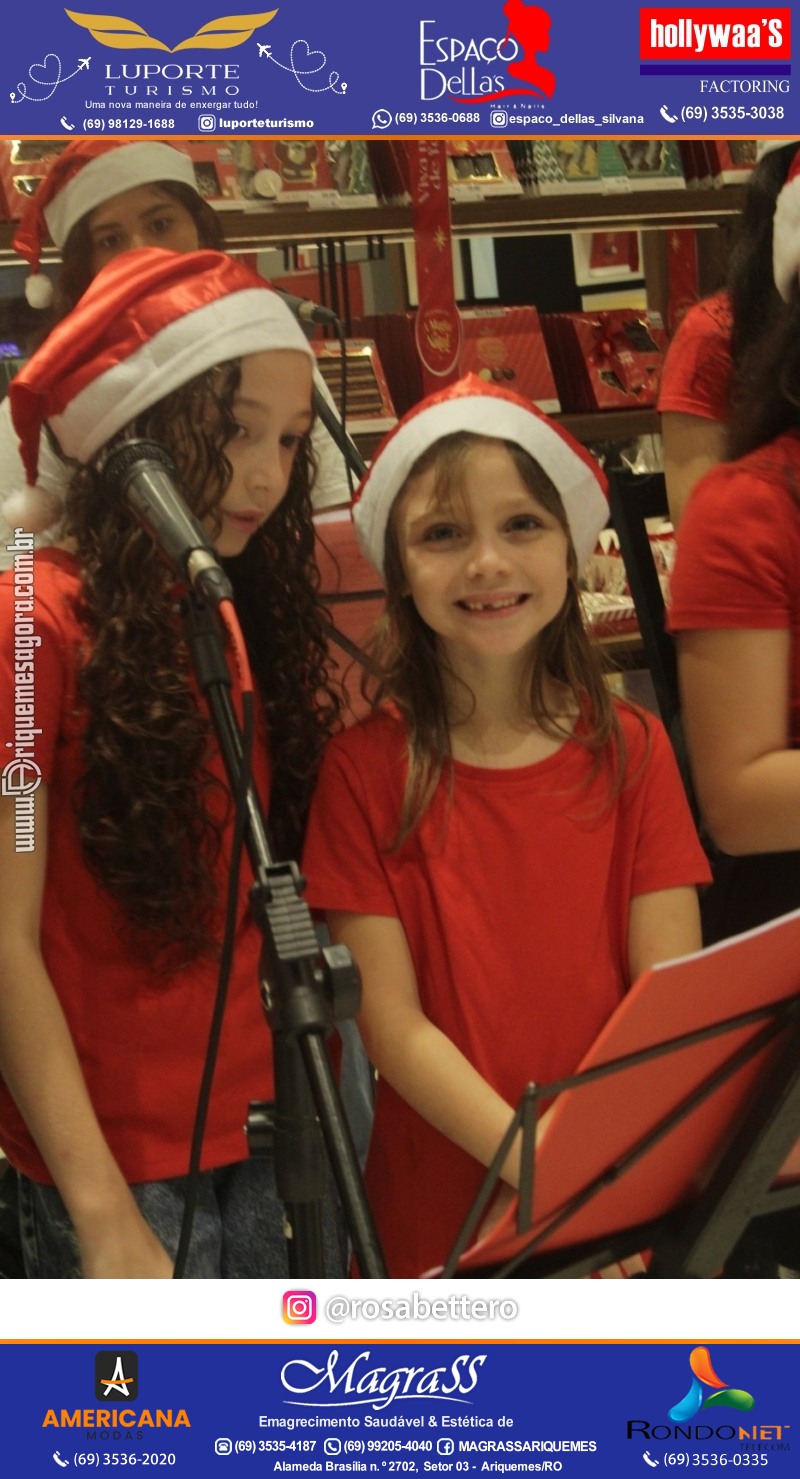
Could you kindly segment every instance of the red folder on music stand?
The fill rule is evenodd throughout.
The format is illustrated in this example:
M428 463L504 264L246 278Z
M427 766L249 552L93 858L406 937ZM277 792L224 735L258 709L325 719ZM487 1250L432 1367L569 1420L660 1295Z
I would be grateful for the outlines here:
M800 1198L792 1189L780 1199L768 1190L800 1180L800 911L682 960L657 966L640 977L605 1027L572 1078L537 1090L544 1099L560 1088L533 1159L535 1180L530 1216L519 1221L519 1199L488 1237L463 1254L457 1272L470 1275L532 1254L563 1254L561 1277L571 1249L603 1245L605 1258L633 1251L627 1232L646 1228L648 1241L637 1246L658 1248L659 1235L666 1230L677 1247L690 1223L692 1246L703 1240L704 1222L716 1219L713 1238L706 1237L703 1256L680 1269L673 1256L668 1272L715 1272L751 1217L769 1210L770 1198L788 1205Z

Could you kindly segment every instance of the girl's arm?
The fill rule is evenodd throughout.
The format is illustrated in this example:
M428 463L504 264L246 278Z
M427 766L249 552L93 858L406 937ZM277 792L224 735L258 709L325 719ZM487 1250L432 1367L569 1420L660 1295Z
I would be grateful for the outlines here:
M327 919L332 939L348 946L361 972L363 992L359 1021L368 1055L382 1077L429 1123L485 1166L490 1163L515 1111L496 1093L448 1038L423 1012L419 998L415 971L404 930L398 918L331 911ZM516 1188L519 1180L519 1144L514 1146L501 1171L505 1180Z
M682 412L663 412L661 419L664 471L671 520L676 530L696 484L709 469L724 460L726 453L726 427L720 423Z
M700 950L702 941L699 906L696 889L692 887L675 887L637 896L631 900L628 925L628 960L630 979L632 983L645 971L659 962L667 961Z
M699 802L713 840L728 855L800 849L800 750L790 748L789 724L792 641L789 630L769 629L747 630L729 629L682 632L679 637L679 668L686 735Z
M35 847L33 853L14 853L14 799L0 797L0 1072L59 1191L76 1230L85 1278L172 1277L172 1261L142 1216L104 1138L91 1104L70 1032L41 955L39 933L47 854L47 787L41 786L35 795Z

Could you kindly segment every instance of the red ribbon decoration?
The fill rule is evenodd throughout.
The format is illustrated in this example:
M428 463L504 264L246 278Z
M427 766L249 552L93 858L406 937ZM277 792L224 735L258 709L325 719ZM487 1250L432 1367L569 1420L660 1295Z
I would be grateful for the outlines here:
M445 142L439 140L419 139L408 143L410 176L419 302L415 323L415 340L421 364L424 393L428 394L457 379L462 340L461 320L456 306L452 262L452 237Z

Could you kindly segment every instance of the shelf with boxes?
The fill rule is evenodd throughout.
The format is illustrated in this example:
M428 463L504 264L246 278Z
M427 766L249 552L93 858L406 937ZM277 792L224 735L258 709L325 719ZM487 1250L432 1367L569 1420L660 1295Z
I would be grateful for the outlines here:
M744 186L728 186L723 189L694 189L681 192L641 191L608 195L515 196L455 203L452 208L453 231L457 237L480 235L518 235L634 227L657 231L677 227L716 227L730 223L740 214L744 198ZM413 236L410 207L385 205L316 208L290 205L259 210L226 208L221 217L228 250L252 252L264 246L379 237L388 242L407 240ZM19 259L10 247L15 223L0 222L0 264L18 265ZM45 249L43 261L58 259L54 249Z

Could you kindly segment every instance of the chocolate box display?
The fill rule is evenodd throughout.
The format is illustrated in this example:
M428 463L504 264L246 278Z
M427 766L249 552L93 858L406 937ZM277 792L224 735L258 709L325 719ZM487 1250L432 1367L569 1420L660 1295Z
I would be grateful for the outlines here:
M563 411L588 412L607 409L655 406L663 353L666 347L666 336L659 315L625 308L594 313L548 314L541 318Z
M345 340L346 396L346 423L348 432L353 435L371 432L385 432L395 425L397 419L375 342L368 339L349 339ZM337 407L341 410L342 368L341 346L338 341L326 340L313 343L319 369Z
M538 191L541 195L575 193L580 194L603 191L604 187L600 166L600 139L564 139L534 140L532 145L533 163Z
M600 142L601 170L606 191L676 188L685 189L686 181L680 154L676 142L669 140L631 138L613 141L607 139Z
M539 409L549 413L561 410L559 397L538 312L534 307L461 309L463 344L459 365L459 374L475 373L484 380L505 385L531 400Z
M450 138L446 140L449 193L452 201L522 194L522 189L508 145L503 141L492 138Z
M238 169L240 192L245 203L261 208L265 206L306 205L319 208L376 205L377 197L365 141L357 139L305 139L254 138L235 141L233 145Z

